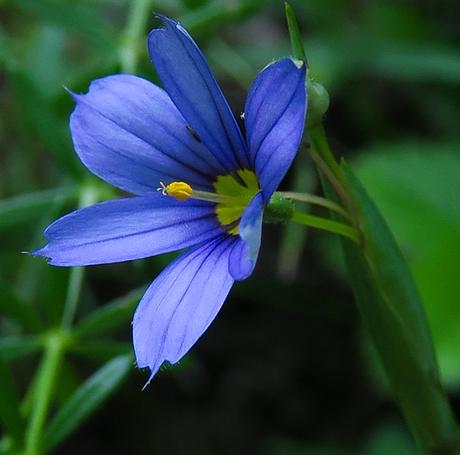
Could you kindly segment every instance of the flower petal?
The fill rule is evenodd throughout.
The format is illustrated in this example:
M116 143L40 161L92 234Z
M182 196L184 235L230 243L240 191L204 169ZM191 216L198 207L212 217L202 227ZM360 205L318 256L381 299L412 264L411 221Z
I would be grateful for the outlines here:
M163 271L148 288L135 313L133 323L133 340L137 363L140 368L148 367L151 371L151 379L164 361L175 363L182 358L198 339L211 323L220 309L234 282L228 271L228 256L235 241L233 237L224 236L211 242L207 242L189 251L178 258Z
M75 149L83 163L95 174L118 187L138 195L155 191L160 181L183 180L197 187L209 188L216 174L221 173L224 169L202 143L197 140L187 128L187 123L164 91L146 80L130 75L114 75L92 82L87 95L73 95L78 104L71 116L70 126Z
M176 250L197 244L205 240L214 238L222 233L222 229L216 219L213 205L205 202L189 200L182 202L158 194L108 201L75 211L55 221L44 232L49 243L41 249L32 253L50 258L50 264L62 266L75 266L111 263L141 258Z
M235 280L242 280L251 275L254 269L259 251L261 242L261 235L264 203L262 193L258 192L253 198L246 208L241 219L239 226L239 239L235 244L231 252L229 259L229 269L230 273Z
M247 150L239 128L231 111L201 51L185 29L181 25L166 17L159 16L166 28L152 30L148 39L149 53L156 70L167 92L184 117L196 131L203 141L230 173L238 167L247 168L249 163L247 155Z
M252 161L260 182L265 201L268 201L286 173L300 145L305 119L306 107L305 64L299 67L292 59L283 59L268 66L257 76L249 92L245 108L245 116L247 140Z

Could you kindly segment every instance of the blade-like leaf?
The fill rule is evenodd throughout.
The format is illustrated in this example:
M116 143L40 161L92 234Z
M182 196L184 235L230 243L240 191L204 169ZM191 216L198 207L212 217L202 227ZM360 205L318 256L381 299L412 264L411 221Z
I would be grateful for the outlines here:
M41 340L37 337L30 336L28 337L5 337L0 339L0 358L8 361L12 360L35 353L39 350L42 344Z
M44 22L52 24L69 32L77 33L88 40L92 44L102 51L109 52L115 52L115 44L117 41L110 24L105 20L103 15L94 13L84 2L63 2L59 0L42 0L38 2L33 0L11 0L12 3L25 12L30 13Z
M21 325L23 328L33 332L40 330L41 325L32 309L28 306L19 298L11 287L0 281L0 314L5 317L12 319Z
M398 401L423 453L455 453L450 451L458 444L458 429L448 401L439 381L439 376L428 326L420 298L406 263L394 239L385 222L369 197L349 168L343 163L342 168L352 200L355 206L364 238L360 249L348 241L343 242L345 256L357 304L373 340Z
M83 357L94 359L102 361L107 361L111 358L128 353L132 351L132 347L130 343L113 340L92 340L90 341L86 341L76 342L71 345L69 349L71 353L77 354Z
M124 355L115 358L102 367L80 386L71 396L58 412L46 430L44 435L43 444L44 451L49 451L55 447L84 422L97 408L116 388L128 374L132 365L133 360L131 355Z
M113 301L112 303L108 304L93 312L78 325L74 332L74 336L81 339L91 336L99 336L111 331L129 322L132 318L134 309L145 290L144 287L130 292L126 295Z
M285 13L289 32L291 44L292 53L295 58L304 62L307 63L307 59L305 53L302 39L295 14L292 8L289 3L285 2Z
M19 402L15 382L10 370L0 355L0 419L6 431L14 440L18 446L22 445L24 430L24 423L19 411Z
M74 187L64 187L51 190L40 191L28 194L21 195L0 201L0 230L11 228L21 224L28 223L32 220L41 216L44 210L57 204L61 204L77 194Z

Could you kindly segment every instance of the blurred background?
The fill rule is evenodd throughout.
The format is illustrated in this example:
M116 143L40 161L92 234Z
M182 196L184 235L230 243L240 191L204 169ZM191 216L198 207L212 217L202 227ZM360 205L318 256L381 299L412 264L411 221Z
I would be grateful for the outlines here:
M162 369L147 389L141 392L149 373L135 369L131 358L130 319L142 291L170 260L172 255L121 264L89 267L85 271L54 268L42 260L20 253L43 245L42 229L56 217L75 209L83 188L95 188L99 199L118 197L117 191L89 174L73 152L67 123L74 104L62 86L84 93L92 79L119 72L133 72L157 82L147 55L145 41L148 30L159 25L152 12L160 12L182 21L203 49L236 114L242 112L246 91L258 71L271 61L290 53L283 2L255 0L0 0L0 361L14 380L24 416L34 407L33 386L45 336L60 321L65 301L79 298L76 325L79 336L68 348L54 387L50 418L92 374L114 357L129 359L129 367L118 373L116 391L91 416L75 425L55 450L63 454L224 454L237 453L280 455L315 454L414 454L414 445L394 403L355 307L335 237L291 226L266 225L259 263L253 277L236 285L215 322L180 365ZM425 304L444 381L458 414L460 409L460 3L456 0L291 0L302 30L312 75L328 88L332 101L324 123L335 153L349 161L385 216L409 262ZM318 181L307 156L300 155L281 188L319 193ZM116 308L114 319L104 327L94 322L93 314L101 314L102 308Z

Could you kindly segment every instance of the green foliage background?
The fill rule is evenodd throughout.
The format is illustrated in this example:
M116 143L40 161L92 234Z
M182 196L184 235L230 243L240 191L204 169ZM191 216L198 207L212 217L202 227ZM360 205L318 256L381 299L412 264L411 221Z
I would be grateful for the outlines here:
M15 453L14 444L25 436L27 446L33 445L33 421L45 399L51 404L42 428L35 427L41 450L62 453L181 453L362 454L414 454L412 443L388 393L385 382L355 309L335 237L299 228L266 226L262 254L254 277L236 286L216 322L179 367L164 369L145 392L140 391L148 375L133 367L129 332L132 313L143 289L171 258L163 257L115 265L72 270L53 268L41 260L20 253L43 245L42 230L50 221L86 201L116 197L118 192L88 174L73 152L67 123L74 104L62 86L84 93L92 79L119 72L134 72L157 82L146 52L145 37L148 30L158 24L151 13L157 11L180 20L201 45L236 113L242 110L246 91L257 72L269 62L291 52L281 2L254 0L79 0L0 0L0 415L9 436L2 440L0 453ZM456 409L460 410L460 254L460 6L456 0L385 1L293 0L313 75L328 88L332 102L325 123L334 151L348 160L387 219L411 267L428 314L442 374ZM304 191L320 190L307 156L300 155L283 187ZM57 345L59 369L48 396L39 393L42 352L51 353ZM72 308L78 302L75 324L70 327L63 308Z

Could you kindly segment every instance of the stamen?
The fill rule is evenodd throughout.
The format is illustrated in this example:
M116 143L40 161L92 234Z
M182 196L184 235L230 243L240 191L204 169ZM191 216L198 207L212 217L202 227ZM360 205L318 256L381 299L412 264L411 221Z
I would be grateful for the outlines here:
M180 181L174 181L167 185L160 181L160 187L156 190L161 192L165 196L170 196L180 201L184 201L188 199L192 196L193 192L192 187L188 184L184 182Z
M200 200L217 203L217 204L227 202L235 198L233 197L210 192L198 190L194 190L188 183L181 181L174 181L166 185L162 182L160 182L160 186L156 189L165 196L170 196L180 201L184 201L190 199Z
M163 196L167 196L167 189L166 185L162 182L160 180L160 187L159 187L156 189L157 191L162 193Z

